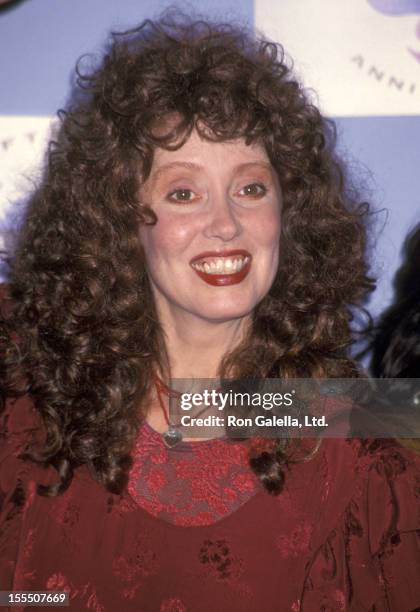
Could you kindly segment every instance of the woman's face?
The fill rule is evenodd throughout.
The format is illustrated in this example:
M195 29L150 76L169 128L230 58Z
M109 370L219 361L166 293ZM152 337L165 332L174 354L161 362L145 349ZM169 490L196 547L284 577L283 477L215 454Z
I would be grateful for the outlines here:
M186 143L176 151L156 149L150 175L141 190L141 202L150 206L159 219L154 226L140 226L140 238L145 254L149 276L159 315L188 316L214 322L228 321L249 315L270 289L278 267L280 226L281 190L276 173L270 163L264 148L258 144L246 145L243 140L216 143L202 139L195 130Z

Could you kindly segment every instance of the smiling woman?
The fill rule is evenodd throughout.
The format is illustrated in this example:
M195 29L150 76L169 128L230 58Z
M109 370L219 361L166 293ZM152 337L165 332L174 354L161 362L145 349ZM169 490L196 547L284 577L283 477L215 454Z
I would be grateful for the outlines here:
M356 377L359 371L349 354L352 314L374 283L366 275L364 218L367 208L358 204L333 153L334 129L318 112L290 71L281 47L235 27L171 16L113 36L102 62L91 74L79 74L79 88L65 112L41 182L31 199L26 218L9 258L10 274L1 307L0 548L0 590L69 592L70 610L169 612L350 610L357 612L411 611L420 606L420 585L418 458L394 441L324 439L321 445L282 439L230 439L227 431L211 440L184 440L179 425L168 416L168 402L180 399L170 379L211 379L215 389L223 379ZM194 417L213 422L212 406Z

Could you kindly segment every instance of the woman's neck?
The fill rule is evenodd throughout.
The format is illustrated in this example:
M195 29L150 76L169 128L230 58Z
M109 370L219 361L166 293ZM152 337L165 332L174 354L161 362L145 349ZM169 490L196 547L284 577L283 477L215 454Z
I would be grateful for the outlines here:
M237 319L219 323L183 318L165 318L161 323L165 336L165 342L169 360L171 381L167 381L170 385L174 385L174 379L217 379L221 361L226 354L235 348L244 337L250 324L250 318ZM154 384L147 402L147 420L153 429L161 433L168 431L167 417L162 409L157 390ZM167 406L167 400L164 396L163 400ZM181 387L175 384L179 392Z
M220 364L224 356L235 348L244 338L250 323L249 317L222 322L210 322L199 319L181 317L176 319L172 318L163 323L163 327L171 371L171 378L217 378Z

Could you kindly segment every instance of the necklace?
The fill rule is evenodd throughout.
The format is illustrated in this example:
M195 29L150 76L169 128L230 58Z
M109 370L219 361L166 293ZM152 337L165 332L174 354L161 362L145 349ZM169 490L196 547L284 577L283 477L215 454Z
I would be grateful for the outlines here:
M167 431L161 434L163 441L167 447L172 448L182 441L183 435L179 427L180 423L176 424L171 423L162 395L163 394L169 399L174 398L178 399L181 394L171 389L154 373L153 378L160 407L164 416L165 421L168 427Z
M168 427L167 431L161 434L163 441L168 448L172 448L178 444L183 440L183 435L180 427L181 423L173 423L170 421L169 414L162 395L166 396L168 400L173 399L179 399L182 394L168 387L160 378L157 374L153 374L153 381L155 386L158 399L165 421ZM198 417L208 410L208 406L207 406L195 416Z

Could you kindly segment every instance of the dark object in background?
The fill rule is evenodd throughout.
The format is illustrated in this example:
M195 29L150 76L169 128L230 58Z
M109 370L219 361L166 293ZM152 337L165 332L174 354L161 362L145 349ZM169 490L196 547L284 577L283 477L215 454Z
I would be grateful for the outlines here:
M376 378L420 378L420 223L411 233L406 240L404 247L404 263L398 271L394 279L395 295L394 303L382 314L374 331L371 346L372 354L370 366L371 374Z
M27 0L0 0L0 14L9 10L15 8Z
M395 297L394 302L381 316L373 331L370 346L371 355L370 372L373 377L390 379L386 395L383 401L384 407L394 411L403 397L404 411L411 412L410 429L413 433L413 439L399 440L405 446L420 451L420 438L414 438L419 430L420 412L420 393L419 389L420 369L420 224L418 224L406 239L404 246L404 262L394 278Z

